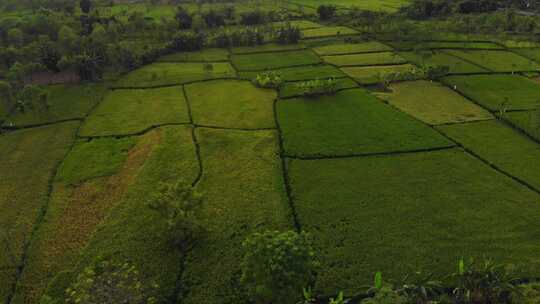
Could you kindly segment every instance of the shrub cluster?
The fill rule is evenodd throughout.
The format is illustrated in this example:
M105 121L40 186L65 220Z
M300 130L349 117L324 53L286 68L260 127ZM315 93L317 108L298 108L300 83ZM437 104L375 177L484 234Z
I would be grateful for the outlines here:
M333 78L326 79L320 79L305 81L301 82L296 85L300 90L300 95L310 97L320 95L328 95L335 94L337 90L337 80Z
M253 80L252 78L252 82L255 86L263 88L279 88L279 87L283 82L282 78L281 77L278 73L271 71L267 72L263 72L258 74L257 75Z

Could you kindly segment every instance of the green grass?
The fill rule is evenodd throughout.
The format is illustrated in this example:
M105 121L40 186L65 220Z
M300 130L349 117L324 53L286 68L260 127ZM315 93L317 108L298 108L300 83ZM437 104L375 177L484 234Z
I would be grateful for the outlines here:
M351 35L358 34L358 31L347 27L341 26L331 26L329 27L324 27L312 29L308 29L302 30L302 37L307 39L312 38L327 37L334 36Z
M387 74L394 73L404 73L412 71L417 69L416 67L410 64L405 64L403 65L382 66L364 67L345 67L341 68L342 71L362 84L368 85L377 83L379 80L379 76L383 76Z
M540 172L534 165L540 158L540 150L538 144L518 132L498 121L485 121L479 122L436 127L440 130L482 158L506 172L528 183L537 189L540 189Z
M395 12L402 6L408 4L409 0L370 0L366 1L348 0L325 0L323 4L329 4L334 5L340 8L358 8L363 10L378 11L391 12ZM317 8L321 4L321 0L293 0L290 2L310 7Z
M504 107L509 110L520 110L533 109L538 105L540 97L540 85L534 81L521 76L513 75L476 75L472 76L452 76L443 78L443 82L447 83L453 87L455 86L458 91L492 111L497 111Z
M306 48L303 44L277 44L272 43L256 46L233 47L230 51L234 54L245 54L264 53L268 52L287 51L302 50ZM278 53L274 55L279 55Z
M278 69L274 71L279 74L284 81L295 81L315 79L320 79L334 77L334 78L346 76L341 70L333 66L329 65L315 65L317 66L297 67ZM241 78L250 80L256 77L259 72L240 72L239 75Z
M452 41L422 42L420 43L412 41L401 41L397 42L390 42L389 44L397 49L402 50L412 50L416 48L425 49L502 49L503 47L495 43L489 42L476 42L456 41Z
M207 126L237 128L271 128L275 127L275 122L273 112L273 103L276 98L276 93L274 90L257 88L248 81L230 80L217 80L215 81L191 84L186 86L186 93L191 106L194 123Z
M356 54L342 55L338 55L326 56L322 57L324 61L330 64L341 66L363 66L378 65L403 64L407 62L404 58L395 53L389 52L383 52L379 53Z
M227 61L230 52L226 49L210 48L208 49L204 49L200 51L192 52L182 52L164 56L158 59L158 62L204 62Z
M85 136L99 136L132 134L143 131L153 126L170 123L188 123L189 121L187 106L181 87L165 87L167 88L151 89L115 90L106 95L104 100L86 120L80 131L80 135Z
M143 136L119 139L97 139L85 144L79 142L68 155L58 173L53 187L44 222L36 232L27 256L26 265L20 279L14 299L14 303L33 303L38 301L48 284L57 273L69 270L75 266L82 250L88 243L92 235L98 226L105 221L111 209L117 205L133 183L144 162L152 151L152 147L159 139L159 134L154 131ZM64 169L80 169L82 173L74 174ZM97 172L98 168L102 168L101 172ZM103 153L99 148L104 149Z
M205 71L203 63L156 63L143 67L132 72L121 78L116 85L118 87L141 87L139 88L149 87L180 84L185 83L209 79L222 78L231 78L235 76L235 71L229 63L220 62L216 63L212 63L213 71L209 72Z
M278 28L282 26L286 26L289 24L294 27L297 27L302 30L302 29L306 29L319 28L324 26L320 24L309 20L292 20L290 21L284 21L272 22L271 25Z
M504 115L504 119L508 121L511 124L515 126L523 131L527 134L538 141L540 141L540 110L532 110L534 111L529 111L509 112Z
M279 89L279 98L286 98L293 97L301 95L302 91L298 86L300 82L288 82L281 85ZM349 78L342 78L336 79L337 83L335 88L339 90L358 87L358 84Z
M312 48L316 53L322 56L327 55L338 55L356 53L374 52L383 51L391 51L392 49L386 45L376 41L368 41L370 42L352 43L344 43L325 45Z
M514 49L513 51L521 55L537 62L540 62L540 48L523 48L521 49Z
M59 121L69 119L84 118L88 113L101 99L105 92L105 86L100 84L91 84L89 85L56 85L48 87L49 96L48 100L49 108L45 109L40 107L35 107L32 109L27 109L24 113L17 111L6 120L6 123L12 123L17 126L24 126L41 124Z
M35 128L12 132L0 136L0 171L3 175L0 179L0 207L2 211L0 217L0 240L0 269L7 271L0 275L0 279L5 280L10 278L8 269L13 269L20 263L25 242L28 241L42 208L46 205L49 183L54 175L56 166L61 162L72 143L78 123L70 122ZM0 281L0 299L3 303L10 290L4 288L11 288L12 281Z
M413 52L401 52L400 55L408 60L413 63L419 66L426 65L435 67L436 66L449 66L449 74L456 73L469 73L488 72L488 70L476 65L470 63L453 56L440 52L422 52L421 54L417 54Z
M319 57L310 50L301 50L297 51L292 51L276 53L263 53L239 55L232 55L231 59L235 67L240 71L252 71L270 69L274 69L292 66L315 64L319 63L320 61Z
M430 128L385 104L363 90L359 89L338 92L335 96L326 96L315 98L301 98L280 100L277 105L278 120L282 131L284 151L288 156L338 156L405 151L443 147L453 145L449 141Z
M75 145L60 167L57 175L56 180L66 183L73 184L79 183L93 178L109 176L117 172L124 162L127 157L128 152L136 142L131 138L123 138L119 139L109 138L100 138L89 141L85 140L79 140Z
M7 112L9 111L8 106L6 102L0 98L0 124L1 124L3 120L7 117L9 113Z
M452 55L475 63L492 71L499 72L533 71L539 70L540 65L534 62L529 59L508 51L488 50L446 50L445 52Z
M182 302L187 304L244 303L246 298L239 286L240 266L242 254L241 244L248 235L266 230L285 230L293 228L283 183L278 148L278 134L273 131L230 131L199 128L196 133L200 144L204 173L197 188L205 194L205 201L202 212L203 224L206 230L205 237L201 239L190 253L185 264L184 281L189 292Z
M313 234L317 246L322 249L322 270L318 276L316 290L325 294L333 294L337 290L344 290L346 294L357 294L359 286L372 285L373 273L381 271L385 280L402 280L405 276L417 271L433 273L437 278L455 271L459 257L493 258L497 262L522 266L525 270L524 277L535 276L540 269L536 253L540 248L537 237L540 220L540 196L496 171L459 149L443 151L386 156L317 160L289 160L291 187L299 220L303 228Z
M114 203L114 207L108 212L106 219L98 225L85 246L77 248L82 249L79 260L77 255L70 255L70 259L75 257L78 261L69 260L70 264L74 265L71 269L59 272L49 285L46 293L56 299L62 299L66 288L82 268L90 264L98 257L111 258L121 261L127 260L137 267L144 276L143 284L149 284L153 282L159 285L159 297L168 298L174 295L182 257L181 253L171 245L166 236L166 224L160 217L157 212L148 208L147 203L151 195L156 192L156 187L160 182L173 183L182 180L186 183L191 183L198 174L198 166L196 154L189 127L181 126L169 126L154 130L144 135L141 140L146 141L141 148L146 156L141 160L140 169L129 175L133 179L132 184L120 201ZM58 218L66 215L55 213Z
M391 84L392 93L388 93L380 94L380 97L389 101L389 103L403 111L431 125L462 122L480 120L492 119L494 117L490 113L448 88L436 82L424 81L414 81Z

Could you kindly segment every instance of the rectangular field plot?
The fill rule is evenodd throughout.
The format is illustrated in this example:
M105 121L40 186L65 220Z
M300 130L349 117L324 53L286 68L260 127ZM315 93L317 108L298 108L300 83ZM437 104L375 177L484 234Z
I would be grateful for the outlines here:
M418 271L439 276L454 271L459 257L492 258L501 263L519 265L527 271L524 277L537 275L540 267L536 252L540 249L540 244L537 239L540 228L540 195L496 171L459 149L441 151L385 156L318 160L289 160L289 170L292 192L300 224L314 236L318 247L323 248L322 267L317 280L317 291L327 295L338 290L344 290L346 294L356 294L359 286L371 284L375 271L381 271L387 280L401 280L408 274Z
M489 112L480 107L448 88L436 82L422 81L408 82L396 83L391 85L392 93L381 93L379 96L403 111L427 123L432 125L491 119L495 118Z
M537 164L540 160L540 146L536 143L518 132L498 121L487 121L438 127L438 128L453 139L472 151L495 166L540 190L540 171L532 164Z
M504 119L514 126L521 130L536 140L540 142L540 110L536 110L528 111L508 112L504 115Z
M521 55L537 62L540 62L540 48L523 48L521 49L514 49L513 51Z
M440 52L423 52L420 54L416 54L412 52L404 52L398 53L403 57L415 64L419 66L426 65L434 67L439 66L449 66L449 74L457 73L461 74L468 73L473 73L488 72L488 70L479 66L465 61L459 58Z
M467 60L495 72L506 72L529 71L537 71L540 67L540 65L529 59L508 51L487 50L445 50L448 54Z
M120 189L108 187L96 188L98 201L90 203L92 197L70 196L71 205L60 199L54 207L55 212L50 214L50 220L40 237L40 242L36 242L32 264L28 271L28 285L42 276L43 263L49 263L45 254L55 253L51 261L55 267L63 267L54 280L55 284L48 285L47 293L54 297L62 294L77 274L99 257L113 257L121 261L129 261L145 276L141 279L143 285L155 283L159 286L157 292L164 298L174 297L182 257L179 250L173 250L168 233L167 226L158 212L148 207L149 202L157 192L159 183L171 183L182 182L188 184L192 183L199 172L198 163L190 127L182 126L168 126L153 130L140 137L138 144L132 154L133 159L126 160L125 170L119 170L119 182L115 183ZM84 212L95 204L101 209L104 203L114 204L98 227L90 234L86 234L95 222L99 213ZM70 250L66 252L54 252L49 235L56 235L61 239L54 239L54 243L61 242ZM98 198L118 197L116 191L121 192L124 182L129 184L119 201L100 202ZM68 229L64 235L47 229ZM69 265L62 265L63 257Z
M69 270L77 263L79 255L100 223L104 223L110 211L119 204L129 188L134 182L144 163L157 144L160 144L161 136L169 136L160 130L147 133L143 136L117 139L111 138L95 139L91 141L79 141L70 152L60 168L55 181L45 220L36 234L29 251L25 269L21 277L15 298L18 303L32 303L37 301L54 275L62 271ZM189 141L191 137L189 128L183 133ZM182 129L178 128L174 130L181 134Z
M235 71L229 63L222 62L212 63L212 71L205 70L203 63L192 63L155 63L138 69L128 74L122 78L116 83L115 87L134 88L138 88L162 86L179 84L209 79L222 78L231 78L235 77Z
M275 73L279 74L283 81L295 81L315 79L334 78L347 77L340 69L331 65L316 65L314 66L298 67L286 68L274 70ZM240 72L239 75L242 79L246 79L251 80L256 77L259 72Z
M351 35L358 34L358 31L347 27L341 26L332 26L330 27L323 27L319 28L302 30L302 38L314 38L325 37L336 36Z
M280 127L282 131L284 151L289 156L308 157L358 155L427 149L453 146L453 144L429 127L409 117L405 114L383 103L362 89L342 91L333 96L325 96L314 98L300 98L280 100L277 105L277 113Z
M394 12L398 10L402 6L408 4L409 0L385 0L369 1L347 0L325 0L323 4L328 4L337 6L339 8L357 8L363 10L375 11ZM312 7L316 9L322 2L319 0L292 0L291 2L308 7Z
M340 66L362 66L383 65L398 64L402 64L406 63L406 60L397 54L392 52L381 52L379 53L353 54L347 55L338 55L326 56L322 57L325 62L335 65Z
M164 56L158 59L158 62L211 62L226 61L228 60L229 52L227 49L212 48L208 49L204 49L199 51L193 52L181 52L169 55Z
M274 90L257 88L248 81L232 80L217 80L215 81L191 84L186 86L186 93L191 107L194 123L200 125L217 127L240 128L271 128L275 127L275 121L273 111L273 104L277 94Z
M205 228L205 234L189 254L185 263L184 282L190 291L183 303L189 304L212 303L244 303L245 297L238 287L240 276L241 259L243 253L241 244L248 235L267 230L285 230L292 229L292 222L281 173L281 163L278 156L278 136L276 131L232 131L197 128L197 137L200 144L204 172L198 187L205 195L202 213L202 224Z
M351 43L343 43L326 45L313 48L316 53L323 56L326 55L340 55L345 54L360 53L384 51L391 51L392 49L388 46L379 42L375 41L369 41L371 42Z
M301 96L302 90L298 85L302 82L287 82L282 85L279 89L279 98L288 98L297 96ZM339 90L358 87L358 84L350 78L341 78L336 80L336 89ZM324 77L320 79L325 79Z
M272 22L271 25L277 28L281 27L282 26L286 26L290 25L294 27L298 27L300 30L307 29L320 28L324 26L320 24L309 20L292 20L290 21L284 21Z
M319 57L310 50L301 50L299 51L294 51L274 53L263 53L239 55L232 55L231 59L235 67L240 71L252 71L281 68L290 66L294 66L316 64L320 62Z
M105 86L98 84L93 84L89 85L55 85L44 88L49 92L48 102L48 108L36 103L30 108L26 108L24 112L18 111L14 111L12 115L6 120L6 124L13 124L16 126L27 126L47 123L69 119L84 118L87 113L101 100L105 91Z
M114 90L107 94L104 100L86 120L80 131L80 135L85 136L101 136L134 134L145 130L151 127L163 124L172 123L189 123L189 119L187 105L182 90L182 86L153 89L131 89L127 90L123 89Z
M478 42L456 41L444 41L422 42L420 43L412 41L403 41L399 42L390 42L389 44L397 49L402 50L412 50L416 48L425 49L502 49L503 47L495 43L489 42Z
M340 69L346 74L360 82L360 83L365 85L374 84L379 82L381 78L388 74L395 73L407 73L418 70L416 67L410 64L406 64L402 65L381 66L365 67L344 67Z
M300 44L277 44L271 43L269 44L255 46L232 47L231 51L233 54L251 54L258 53L275 52L288 51L301 50L307 48L303 44L299 43ZM279 55L278 53L274 55Z
M47 204L49 187L49 183L54 176L57 165L61 162L75 138L75 133L79 122L68 122L49 126L16 131L0 136L0 170L1 174L0 183L0 210L0 227L2 227L2 240L9 240L9 249L4 241L0 242L0 269L5 270L17 267L21 260L25 244L30 238L42 208ZM4 276L0 275L0 297L3 301L9 290L3 288L11 288L12 281L5 282L12 277L7 274Z
M540 93L540 85L534 81L521 76L513 75L476 75L472 76L452 76L443 78L442 81L453 87L464 95L492 111L498 111L502 109L513 110L522 110L533 109L538 105Z

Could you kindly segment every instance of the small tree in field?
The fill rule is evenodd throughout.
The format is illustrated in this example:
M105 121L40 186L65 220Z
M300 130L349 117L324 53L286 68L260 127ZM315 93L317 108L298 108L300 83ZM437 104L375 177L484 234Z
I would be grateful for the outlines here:
M255 233L243 242L245 254L243 259L241 283L246 287L251 298L257 303L265 304L270 303L289 303L298 298L301 294L303 288L313 283L316 271L319 265L312 243L308 234L304 232L300 233L290 231L281 233L276 231L269 231L262 233Z
M334 17L336 11L336 7L332 5L321 5L317 8L317 12L321 20L327 20L332 18L333 17Z
M201 228L197 216L197 212L203 202L202 195L196 192L194 188L181 182L173 184L162 184L156 194L155 193L149 202L149 207L157 211L166 223L171 241L175 246L185 246L190 244L193 240L196 234Z

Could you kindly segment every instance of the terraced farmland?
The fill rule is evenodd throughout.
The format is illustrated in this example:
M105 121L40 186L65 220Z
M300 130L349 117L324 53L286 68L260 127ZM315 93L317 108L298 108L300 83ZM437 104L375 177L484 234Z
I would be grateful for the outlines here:
M97 260L112 257L129 261L144 273L143 284L158 285L158 302L196 304L249 303L241 284L242 243L250 234L267 230L303 230L311 233L322 260L315 287L318 294L331 295L342 289L349 297L357 294L359 286L371 284L374 272L381 271L391 281L420 270L441 274L451 272L460 257L489 258L518 266L520 279L540 277L539 245L540 221L540 84L527 73L538 69L536 50L509 51L496 42L432 41L421 46L430 54L409 50L404 42L394 43L371 40L359 42L342 37L360 33L356 29L342 26L328 26L307 20L295 20L304 34L302 43L236 47L170 54L115 79L94 84L48 86L51 108L24 112L0 110L3 132L0 136L0 205L3 211L0 216L0 300L9 299L10 304L36 303L45 296L63 303L67 289L80 272ZM167 225L148 204L161 184L183 181L205 195L200 215L204 232L195 245L174 249L166 239ZM324 94L305 94L311 80L335 81L333 90ZM274 88L260 88L253 79L269 71L278 75L281 82ZM448 65L448 75L428 79L426 68ZM381 1L378 10L396 10L404 1ZM332 1L343 8L355 5L352 1ZM291 0L308 6L313 1Z

